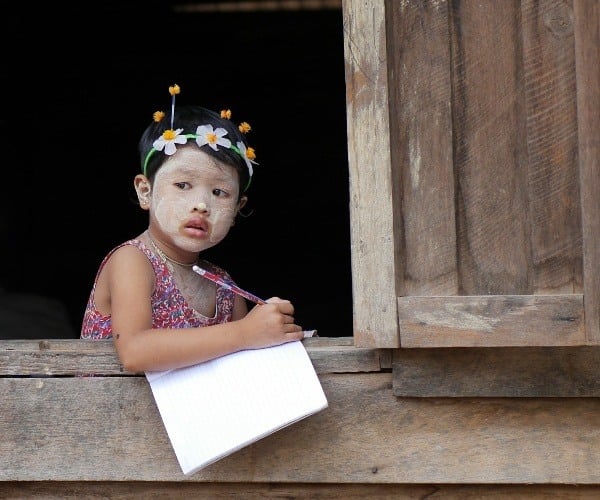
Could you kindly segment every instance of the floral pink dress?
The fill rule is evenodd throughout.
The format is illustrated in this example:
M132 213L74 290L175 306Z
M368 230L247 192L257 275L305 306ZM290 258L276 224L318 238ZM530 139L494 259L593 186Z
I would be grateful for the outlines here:
M206 326L228 322L232 317L235 296L233 292L223 287L218 287L216 297L216 310L214 318L204 316L190 307L179 290L171 273L163 261L139 240L132 239L112 249L103 260L97 272L84 314L80 337L84 339L106 339L112 337L111 317L103 315L96 309L94 299L95 290L99 274L109 257L119 248L125 245L133 245L143 252L152 264L156 278L154 291L151 298L153 323L153 328L184 328ZM232 282L228 273L216 265L204 261L200 264L210 271L222 277L225 281Z

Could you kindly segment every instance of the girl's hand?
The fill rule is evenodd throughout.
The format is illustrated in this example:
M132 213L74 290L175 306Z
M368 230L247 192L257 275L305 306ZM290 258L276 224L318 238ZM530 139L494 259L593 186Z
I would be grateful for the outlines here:
M294 308L290 301L273 297L267 300L267 304L261 305L257 305L240 321L244 323L244 344L249 349L262 348L302 339L303 335L302 328L294 323Z

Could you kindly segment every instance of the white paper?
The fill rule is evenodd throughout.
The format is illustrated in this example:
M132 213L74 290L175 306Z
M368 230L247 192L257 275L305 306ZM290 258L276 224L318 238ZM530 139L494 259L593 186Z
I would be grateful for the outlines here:
M290 424L326 408L328 403L311 361L301 340L267 348L242 351L189 367L161 372L145 372L170 440L183 473L189 475L222 458Z

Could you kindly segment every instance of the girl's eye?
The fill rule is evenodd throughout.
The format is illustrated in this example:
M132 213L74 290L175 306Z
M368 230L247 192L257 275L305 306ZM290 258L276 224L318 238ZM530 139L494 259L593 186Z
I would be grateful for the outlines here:
M227 195L229 194L227 192L221 189L217 188L216 188L212 190L212 194L218 197L228 196Z
M189 189L190 185L189 183L185 182L177 182L173 184L180 189L184 190L185 189Z

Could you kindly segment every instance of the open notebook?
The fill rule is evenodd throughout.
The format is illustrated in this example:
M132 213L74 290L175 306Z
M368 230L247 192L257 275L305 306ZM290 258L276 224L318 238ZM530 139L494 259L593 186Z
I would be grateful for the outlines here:
M189 475L222 458L278 430L327 407L328 403L311 361L302 342L297 341L262 349L241 351L190 367L161 372L145 372L170 440L183 473Z

